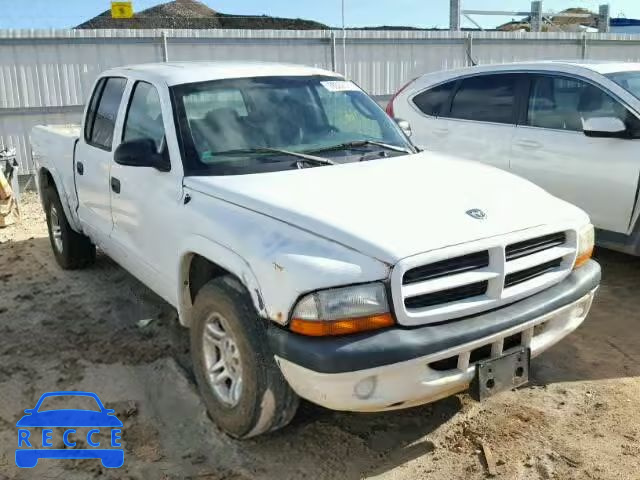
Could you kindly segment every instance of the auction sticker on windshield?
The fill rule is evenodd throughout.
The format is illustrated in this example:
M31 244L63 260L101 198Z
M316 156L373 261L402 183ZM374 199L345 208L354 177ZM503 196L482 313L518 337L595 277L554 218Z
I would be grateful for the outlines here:
M360 91L360 88L352 82L347 81L330 80L332 81L324 81L320 82L323 87L332 92L351 91Z
M115 410L106 409L95 393L74 391L60 391L43 394L33 409L25 409L25 415L17 422L18 432L18 446L15 453L15 464L21 468L34 468L40 459L100 459L103 466L107 468L120 468L124 462L124 451L120 442L122 423L115 415Z

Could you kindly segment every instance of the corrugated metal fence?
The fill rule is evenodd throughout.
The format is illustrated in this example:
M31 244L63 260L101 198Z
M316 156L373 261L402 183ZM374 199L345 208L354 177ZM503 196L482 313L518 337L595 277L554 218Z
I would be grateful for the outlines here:
M347 76L373 95L384 96L392 94L406 81L422 73L471 65L472 60L481 64L540 59L599 59L629 61L640 61L640 37L620 34L540 33L466 32L383 31L347 31L345 59L342 53L342 31L170 30L0 30L0 146L17 147L21 174L32 171L28 134L33 125L41 123L74 123L79 121L83 104L98 73L110 67L143 62L217 60L259 60L298 63L322 67L344 73L345 67Z

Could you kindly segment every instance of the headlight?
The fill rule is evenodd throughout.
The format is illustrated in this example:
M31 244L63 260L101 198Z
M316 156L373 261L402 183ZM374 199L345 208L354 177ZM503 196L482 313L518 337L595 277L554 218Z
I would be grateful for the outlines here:
M574 265L574 269L582 266L592 257L594 246L594 226L591 224L585 226L578 231L578 239L577 246L578 248L576 260Z
M395 323L390 313L384 285L380 282L360 285L324 290L307 295L301 298L294 308L290 328L294 332L305 335L314 336L328 336L341 335L389 327Z

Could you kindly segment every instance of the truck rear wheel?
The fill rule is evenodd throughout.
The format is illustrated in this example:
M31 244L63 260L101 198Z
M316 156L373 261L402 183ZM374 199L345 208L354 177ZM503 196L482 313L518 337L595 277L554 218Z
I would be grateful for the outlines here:
M55 257L58 264L64 269L77 269L85 267L93 263L96 257L96 250L89 238L73 230L67 220L57 190L52 187L48 187L45 191L44 207L51 245Z
M278 429L288 424L295 414L300 400L290 388L275 362L266 340L266 322L258 317L246 289L232 276L224 276L212 280L202 287L195 297L191 329L191 349L195 375L201 394L210 416L223 431L236 438L247 438Z

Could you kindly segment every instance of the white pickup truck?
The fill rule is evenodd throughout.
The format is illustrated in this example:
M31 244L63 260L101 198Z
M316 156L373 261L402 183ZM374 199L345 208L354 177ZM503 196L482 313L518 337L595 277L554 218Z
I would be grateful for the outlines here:
M447 156L417 151L402 131L368 95L338 74L310 67L262 63L169 63L116 68L99 75L81 126L38 126L33 129L32 142L38 182L55 258L63 269L90 265L97 246L176 308L182 324L190 328L194 371L209 414L225 432L242 439L285 426L295 414L299 396L334 410L383 411L426 403L469 388L479 398L523 384L529 376L529 359L559 341L585 319L600 280L600 267L592 260L593 228L586 213L522 179L492 167Z

